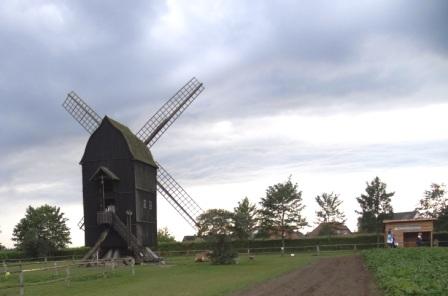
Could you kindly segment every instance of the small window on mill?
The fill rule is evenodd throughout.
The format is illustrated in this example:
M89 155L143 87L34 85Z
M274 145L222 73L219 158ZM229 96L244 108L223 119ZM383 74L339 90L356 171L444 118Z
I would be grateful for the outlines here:
M143 199L143 208L146 209L147 207L146 201L147 200Z

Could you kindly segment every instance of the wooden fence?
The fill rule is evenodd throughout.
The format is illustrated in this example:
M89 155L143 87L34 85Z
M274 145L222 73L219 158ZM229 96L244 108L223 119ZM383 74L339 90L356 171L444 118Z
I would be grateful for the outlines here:
M0 290L18 290L20 296L24 296L26 287L52 284L63 281L68 288L72 280L80 279L84 277L94 275L95 278L102 277L106 278L110 274L112 274L118 270L123 270L128 269L131 275L135 276L135 261L132 259L113 259L89 261L76 260L66 261L49 261L46 257L43 261L39 261L23 262L25 261L8 262L5 260L2 262L3 274L6 280L9 278L18 280L16 283L5 283L5 285L0 285ZM30 281L27 277L31 277ZM82 272L79 272L82 267Z
M52 284L59 282L64 282L67 287L70 287L71 281L83 278L105 278L120 270L128 272L133 276L135 275L135 264L134 260L128 259L101 259L93 261L88 261L78 260L74 257L70 256L61 256L57 257L52 257L30 258L31 260L24 261L24 259L8 259L2 260L2 266L3 276L5 277L4 284L0 283L0 294L5 290L10 289L16 291L13 295L17 295L17 289L20 296L24 296L27 287ZM304 253L318 256L334 252L356 252L363 249L376 248L385 248L385 243L359 243L355 244L322 244L303 246L286 247L283 249L280 247L256 248L241 248L237 250L241 256L250 256L258 254L283 254L292 255ZM168 263L172 263L176 264L176 260L187 260L186 256L192 258L195 254L203 252L208 250L198 250L168 251L162 252L158 254Z

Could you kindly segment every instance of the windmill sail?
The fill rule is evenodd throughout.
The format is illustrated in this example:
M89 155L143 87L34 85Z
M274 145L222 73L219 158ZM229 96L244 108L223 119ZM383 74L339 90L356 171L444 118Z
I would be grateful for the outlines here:
M73 91L68 94L66 99L62 105L71 116L87 131L91 134L97 129L101 122L101 117L90 107Z
M181 186L174 179L159 163L157 163L158 167L157 180L157 190L168 202L193 228L197 227L196 219L203 211L200 207Z
M139 139L150 147L158 140L171 125L196 98L204 89L203 84L194 77L186 84L173 96L149 119L136 135Z

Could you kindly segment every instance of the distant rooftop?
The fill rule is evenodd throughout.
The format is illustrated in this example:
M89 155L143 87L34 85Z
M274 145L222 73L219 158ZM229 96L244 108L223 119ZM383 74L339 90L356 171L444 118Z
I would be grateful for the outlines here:
M322 222L313 230L306 235L309 237L316 237L322 234L320 233L324 231L326 227L330 228L332 233L336 235L349 235L352 233L348 227L343 223L337 222Z
M418 212L416 211L411 211L407 212L403 212L393 213L393 216L391 220L405 220L414 219L418 218Z

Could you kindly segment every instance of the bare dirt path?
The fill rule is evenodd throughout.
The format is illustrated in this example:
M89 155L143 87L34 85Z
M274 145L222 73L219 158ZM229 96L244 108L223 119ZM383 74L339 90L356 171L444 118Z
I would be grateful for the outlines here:
M233 296L290 296L294 295L327 296L377 296L381 295L375 285L371 275L365 266L360 256L342 256L344 257L324 258L309 266L294 271L249 289L232 295Z

